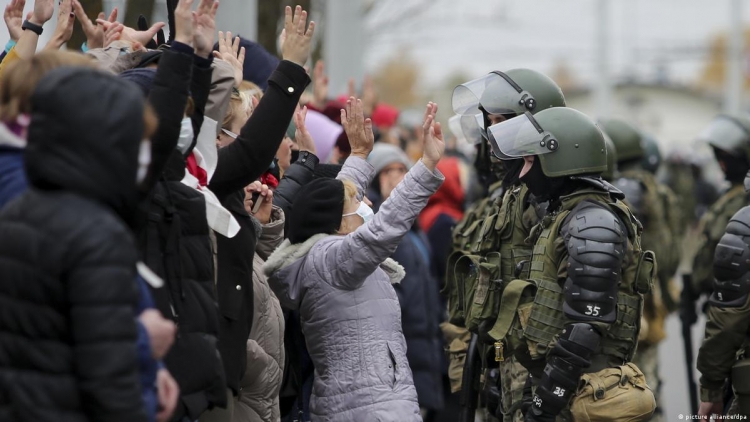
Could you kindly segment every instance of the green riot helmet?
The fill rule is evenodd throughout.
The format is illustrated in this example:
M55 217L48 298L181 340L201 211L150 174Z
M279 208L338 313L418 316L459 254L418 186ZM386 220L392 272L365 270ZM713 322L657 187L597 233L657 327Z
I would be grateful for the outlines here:
M528 69L514 69L507 72L494 71L483 77L458 86L453 90L452 104L455 112L460 115L475 114L482 109L491 114L504 114L519 115L528 112L535 113L550 107L560 107L565 106L565 100L561 90L557 84L548 77L538 72Z
M714 148L722 151L736 158L747 158L750 163L750 116L744 115L735 115L723 114L715 117L703 131L698 136L698 141L704 141Z
M488 130L488 135L491 145L499 150L501 155L516 158L531 156L538 156L544 175L550 178L588 174L600 174L607 170L607 156L604 135L595 122L583 113L574 109L565 107L552 107L533 115L529 112L507 121L491 126Z
M656 174L662 162L662 156L657 142L655 138L646 134L643 138L642 144L644 151L644 155L641 164L643 169L653 174Z
M644 155L642 143L643 135L639 130L629 123L623 120L617 119L600 120L600 125L602 129L612 140L617 151L618 160L618 164L638 159L642 159Z
M602 173L602 178L608 181L614 180L615 175L617 172L617 153L615 145L611 138L605 133L607 132L602 131L603 136L605 141L605 145L607 157L607 167L606 171Z

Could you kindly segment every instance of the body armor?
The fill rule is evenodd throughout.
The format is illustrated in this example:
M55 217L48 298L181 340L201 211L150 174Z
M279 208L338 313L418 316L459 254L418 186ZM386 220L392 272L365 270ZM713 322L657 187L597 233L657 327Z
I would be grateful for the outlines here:
M745 207L732 217L727 227L726 232L719 242L715 251L714 260L714 291L709 300L712 305L718 307L739 307L745 303L750 292L750 207Z

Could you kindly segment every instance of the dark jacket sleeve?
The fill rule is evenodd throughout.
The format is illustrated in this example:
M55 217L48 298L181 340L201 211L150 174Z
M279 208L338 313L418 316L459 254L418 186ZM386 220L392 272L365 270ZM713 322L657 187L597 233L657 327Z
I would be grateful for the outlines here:
M269 166L285 134L301 95L311 80L302 67L289 61L283 60L271 76L267 90L257 107L242 129L236 141L219 150L218 165L209 186L212 192L221 198L244 187L258 178Z
M146 180L141 187L141 192L148 192L159 179L172 153L176 147L188 97L188 91L191 81L192 48L184 44L174 43L179 45L163 52L148 99L159 120L158 128L152 139L152 149L151 162Z
M290 166L281 179L278 186L274 192L274 196L273 201L274 205L282 209L287 217L291 211L293 200L301 189L308 183L313 180L315 168L319 162L318 156L308 152L303 152L297 161Z
M118 422L145 421L146 417L141 395L137 347L137 325L134 315L138 300L135 265L137 255L134 243L124 229L110 231L102 221L91 223L84 234L70 242L71 248L67 253L70 261L66 266L70 269L66 278L67 298L70 308L70 327L74 369L81 398L90 421L114 421Z

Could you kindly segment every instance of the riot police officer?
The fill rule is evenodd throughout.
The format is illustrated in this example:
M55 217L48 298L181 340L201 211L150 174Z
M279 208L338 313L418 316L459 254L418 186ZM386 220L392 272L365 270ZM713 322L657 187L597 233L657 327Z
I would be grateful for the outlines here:
M723 235L715 249L713 263L713 292L708 300L707 317L704 341L699 351L697 366L702 375L700 379L700 402L699 414L704 417L714 414L722 414L724 409L724 386L727 379L731 378L735 398L728 414L740 414L746 417L750 416L750 356L746 355L750 342L750 206L745 206L732 216ZM738 148L749 141L745 117L735 117L733 121L728 118L715 123L739 125L735 127L725 127L722 138L725 145L736 145ZM750 191L750 172L744 178L744 191ZM711 133L716 133L719 129L715 127Z
M592 420L648 420L656 406L641 372L631 361L636 348L643 295L650 290L655 255L641 250L640 239L642 229L638 221L622 200L623 194L599 176L607 169L606 142L600 128L584 114L569 108L560 107L541 111L535 115L528 113L489 128L488 135L493 146L505 157L523 158L524 164L518 177L537 198L549 201L546 216L532 229L530 237L534 240L529 271L526 277L513 280L504 289L498 322L490 333L501 338L506 355L512 354L530 372L534 391L531 409L526 414L526 421L573 420L576 411Z
M631 210L643 225L642 242L644 249L655 251L658 262L657 282L653 292L645 297L644 318L635 362L644 373L657 400L657 409L652 420L657 421L663 420L659 403L660 380L658 370L658 345L666 336L664 328L665 320L668 313L676 309L676 301L672 296L672 281L679 263L679 227L675 223L681 221L674 195L669 188L658 183L654 174L658 169L660 162L660 154L655 141L627 122L617 119L613 119L600 122L602 129L613 141L618 157L619 175L612 184L625 194L625 201Z
M698 229L701 236L698 251L693 260L692 271L692 281L684 287L690 287L694 298L702 294L710 294L713 289L713 269L714 251L731 217L742 207L747 204L747 196L744 190L743 182L745 175L750 168L750 117L743 115L726 115L716 116L704 131L699 135L698 139L705 141L712 147L715 156L730 185L729 189L708 209L699 222Z
M528 190L519 183L518 176L523 160L499 160L497 152L481 151L478 160L488 160L497 182L491 186L489 195L470 209L454 231L454 252L449 260L447 287L450 298L451 321L469 329L480 336L479 346L482 365L485 370L485 404L490 414L494 414L506 421L522 420L521 402L528 371L511 356L505 360L496 345L500 344L488 334L497 319L502 289L513 277L518 268L528 262L532 245L525 242L531 228L538 219L536 202ZM459 86L454 92L453 110L460 114L463 133L469 137L479 138L486 146L486 128L493 124L512 119L526 112L534 113L552 107L565 106L565 100L559 87L547 76L529 69L515 69L505 72L493 72L485 77ZM484 277L481 270L493 276ZM497 390L501 397L495 397Z

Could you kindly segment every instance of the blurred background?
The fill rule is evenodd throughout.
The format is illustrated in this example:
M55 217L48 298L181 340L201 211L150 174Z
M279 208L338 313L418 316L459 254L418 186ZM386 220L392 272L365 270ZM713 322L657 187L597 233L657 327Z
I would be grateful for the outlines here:
M346 93L349 78L361 84L365 75L372 76L380 101L399 108L402 119L421 119L421 110L428 99L441 104L440 118L445 123L450 115L450 96L454 86L492 71L528 66L550 75L562 87L569 105L595 117L621 117L633 122L658 140L664 156L688 161L702 168L706 178L720 188L722 181L709 148L694 142L695 137L716 113L747 111L750 104L744 94L750 85L750 12L750 6L739 0L461 0L221 0L217 28L255 40L276 54L285 5L303 4L318 25L314 58L325 58L332 97ZM668 321L669 338L661 347L667 420L677 420L677 415L689 413L683 353L677 316ZM166 21L165 0L82 0L85 9L93 16L120 7L120 20L134 26L139 13L148 16L149 22ZM701 342L703 323L695 325L694 342ZM81 43L84 39L81 33L72 42ZM27 9L31 10L33 0L27 0ZM4 7L10 0L0 0Z

